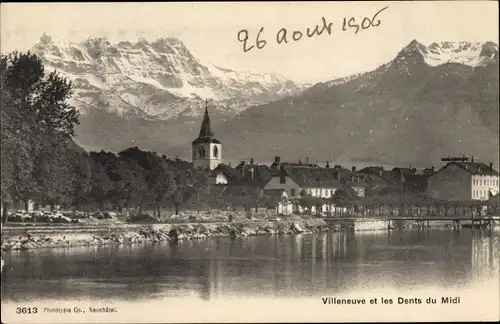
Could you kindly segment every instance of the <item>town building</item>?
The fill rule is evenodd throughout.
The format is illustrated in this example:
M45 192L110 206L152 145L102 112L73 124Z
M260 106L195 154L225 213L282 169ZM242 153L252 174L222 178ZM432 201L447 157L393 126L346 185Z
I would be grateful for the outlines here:
M251 157L249 164L244 161L237 165L235 169L240 176L240 181L244 183L249 186L263 189L264 187L272 176L272 171L270 167L266 165L256 163Z
M215 169L211 171L209 177L212 184L220 185L241 186L253 187L262 189L271 177L272 173L269 166L256 164L252 158L248 164L244 160L234 168L230 165L224 164L219 164Z
M406 168L402 167L396 167L391 170L395 173L394 175L399 179L399 183L402 184L402 193L407 194L425 194L427 191L427 184L429 176L435 173L434 167L419 170L411 167Z
M264 206L268 209L274 209L278 215L288 215L292 214L294 210L292 202L291 202L287 193L285 189L268 189L263 191L263 200Z
M211 128L210 118L208 112L208 103L206 102L205 111L200 130L199 135L192 143L192 160L194 168L203 169L214 170L218 165L222 163L222 144L215 138Z
M421 170L411 167L395 167L391 170L384 170L384 168L379 166L370 166L357 171L365 176L364 180L367 187L367 195L406 194L425 194L427 191L427 185L428 177L434 173L434 168L428 168Z
M229 165L221 163L214 169L209 173L210 183L218 185L227 185L235 182L240 179L240 174L233 168Z
M356 173L337 165L331 168L327 162L327 167L320 167L314 164L291 163L281 162L279 157L276 157L274 162L271 166L272 176L264 187L264 190L277 189L284 189L289 197L294 198L298 198L306 194L319 198L329 198L333 197L336 191L340 189L345 190L349 188L355 191L357 195L361 197L365 195L365 191L364 184Z
M369 166L357 171L360 174L364 175L363 180L366 185L366 196L381 195L399 193L403 193L403 185L404 177L400 170L395 171L393 170L386 170L382 167L378 166Z
M433 198L452 201L482 200L481 201L487 200L492 196L497 195L499 191L499 173L493 169L493 163L488 164L478 162L464 160L460 161L451 161L435 173L428 178L428 195Z

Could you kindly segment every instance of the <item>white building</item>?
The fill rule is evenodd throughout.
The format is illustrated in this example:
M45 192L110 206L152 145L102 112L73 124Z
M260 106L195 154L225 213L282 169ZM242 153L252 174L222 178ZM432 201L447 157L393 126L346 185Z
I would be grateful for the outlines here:
M342 189L348 186L355 191L357 195L361 197L365 195L365 189L363 185L356 180L357 174L347 169L337 166L330 168L319 167L315 165L305 165L284 163L274 169L274 174L264 187L265 190L270 189L284 189L290 197L300 198L302 191L314 197L323 198L332 198L338 189Z
M449 163L428 178L428 194L433 198L452 201L477 200L488 200L490 196L498 194L499 190L499 173L495 170L491 163L489 166L484 163L470 162L456 162L454 161Z

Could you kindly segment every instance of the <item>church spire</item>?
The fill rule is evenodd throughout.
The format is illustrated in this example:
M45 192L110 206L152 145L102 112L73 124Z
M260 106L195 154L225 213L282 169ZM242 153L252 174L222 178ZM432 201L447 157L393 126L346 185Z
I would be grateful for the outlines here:
M205 103L205 111L204 116L201 127L200 132L198 138L209 138L213 137L213 134L211 128L210 120L208 112L208 100L206 100Z

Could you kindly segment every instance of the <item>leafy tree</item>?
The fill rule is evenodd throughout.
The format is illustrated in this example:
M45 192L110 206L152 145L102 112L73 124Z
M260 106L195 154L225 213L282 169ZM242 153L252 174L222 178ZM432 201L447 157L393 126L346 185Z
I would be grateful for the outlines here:
M73 189L73 183L71 182L72 170L71 154L65 146L59 145L48 145L40 150L39 154L35 158L35 164L33 174L33 180L36 184L35 199L45 205L49 204L53 210L55 203L68 201Z
M171 198L175 192L177 188L176 179L174 172L169 170L166 164L159 161L157 165L153 169L146 171L146 181L149 191L152 195L154 200L155 212L155 217L160 217L160 206L163 201L168 198Z
M332 197L332 202L336 205L342 206L346 204L349 200L350 198L348 194L345 190L341 189L337 189Z
M180 206L184 203L185 199L185 188L181 187L177 187L177 188L172 196L172 201L174 205L175 209L175 214L178 215Z
M110 179L106 171L106 167L100 163L100 161L92 159L91 164L91 189L90 196L97 202L100 209L104 208L104 203L107 199L109 194L114 187L114 183Z
M205 199L209 192L209 178L208 173L204 170L192 170L189 174L191 180L190 187L190 196L195 199L191 199L191 201L195 206L198 212L205 204L207 199Z
M92 187L92 162L90 158L87 154L81 154L76 152L72 154L72 173L71 177L72 183L72 201L77 210L81 209L83 203L88 203L88 195L91 191Z
M0 82L1 98L0 102L1 120L1 193L4 214L2 216L2 221L6 222L8 203L15 203L23 198L23 194L30 191L33 162L30 155L30 144L29 137L32 126L23 107L26 103L30 88L36 80L32 79L36 76L28 76L23 84L19 84L15 87L14 77L16 76L14 72L15 68L10 57L2 55L0 58Z
M312 207L315 206L317 201L312 195L305 192L303 194L301 191L301 197L298 199L299 205L308 209L311 214L312 212Z
M181 205L183 204L189 199L190 195L191 181L190 177L191 173L191 168L184 168L184 170L178 169L184 167L177 160L174 165L178 168L176 174L176 189L171 198L173 204L175 209L175 214L179 214L179 210Z
M46 74L40 58L30 52L26 53L13 52L7 55L2 55L0 61L0 70L2 105L2 144L1 148L2 160L2 181L2 201L14 201L32 199L43 199L57 200L62 199L65 190L58 190L67 187L70 183L60 183L69 178L63 175L68 166L65 157L65 150L68 141L74 133L74 125L78 123L78 116L75 108L69 105L66 101L71 96L71 83L54 72ZM57 177L61 177L56 182L50 181Z
M120 212L123 207L128 208L130 207L130 203L135 200L138 201L139 212L142 212L143 207L146 194L148 189L147 184L144 178L144 170L137 161L125 159L121 157L117 160L117 171L119 176L119 180L115 182L114 188L115 186L114 192L118 194L119 200Z

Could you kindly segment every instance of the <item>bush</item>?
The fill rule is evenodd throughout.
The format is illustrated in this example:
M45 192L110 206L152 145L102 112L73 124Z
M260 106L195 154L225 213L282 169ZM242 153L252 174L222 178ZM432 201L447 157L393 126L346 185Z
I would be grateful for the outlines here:
M156 216L155 218L152 214L144 212L140 212L142 213L132 214L131 213L128 219L129 222L152 222L157 221Z

